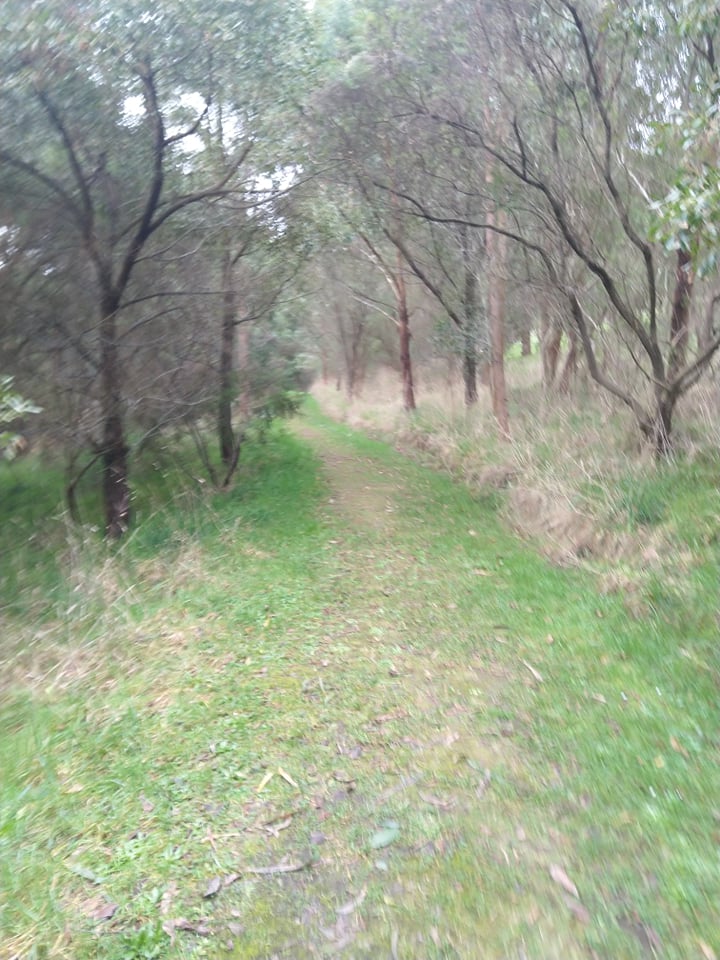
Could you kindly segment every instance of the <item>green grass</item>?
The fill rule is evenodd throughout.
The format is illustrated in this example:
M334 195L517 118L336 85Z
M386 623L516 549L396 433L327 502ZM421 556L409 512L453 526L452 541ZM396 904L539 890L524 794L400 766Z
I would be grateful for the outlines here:
M237 485L221 496L179 479L170 462L138 478L140 525L113 556L93 538L73 547L74 581L56 558L68 555L66 526L50 527L46 552L29 555L23 518L34 503L33 528L56 509L48 477L45 498L15 502L16 548L1 567L18 589L3 622L23 634L39 609L53 609L44 671L5 634L14 664L0 712L0 873L2 956L124 959L200 957L336 956L367 957L467 958L646 957L655 937L670 960L720 952L718 797L720 793L717 627L718 542L712 537L713 465L693 480L647 495L693 554L664 608L661 587L647 619L630 619L621 596L600 595L590 574L551 566L504 530L488 501L402 458L388 447L313 413L309 417L310 441L282 429L248 450ZM304 869L267 875L247 873L205 899L210 880L287 863ZM556 864L575 882L586 914L549 875ZM77 610L57 616L73 592Z

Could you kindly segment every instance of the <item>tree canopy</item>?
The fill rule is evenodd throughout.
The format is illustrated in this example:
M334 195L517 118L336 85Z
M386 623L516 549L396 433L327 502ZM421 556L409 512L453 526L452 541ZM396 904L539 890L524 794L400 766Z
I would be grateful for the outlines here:
M720 345L714 314L719 243L717 9L702 0L611 4L598 0L469 0L443 5L417 0L392 3L282 0L157 0L48 0L42 4L8 0L0 11L0 35L5 53L0 70L0 292L4 313L0 358L23 392L36 398L76 474L101 464L106 531L116 537L130 525L132 452L148 435L180 422L192 430L213 411L226 480L239 456L245 417L274 389L248 363L254 344L277 342L269 331L293 329L294 350L310 370L342 365L353 392L370 357L384 355L402 372L405 407L415 407L412 332L431 318L462 365L466 403L477 401L479 377L488 381L501 434L510 435L504 367L506 342L538 332L549 380L563 331L571 343L565 386L582 350L589 376L629 411L660 457L671 451L676 403L706 373ZM283 386L308 378L293 360Z

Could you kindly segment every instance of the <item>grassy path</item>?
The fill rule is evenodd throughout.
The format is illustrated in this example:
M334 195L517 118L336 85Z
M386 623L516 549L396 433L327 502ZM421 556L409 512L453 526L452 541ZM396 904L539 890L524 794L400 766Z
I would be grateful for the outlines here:
M317 418L270 442L232 497L218 498L195 526L167 515L150 520L127 557L127 577L145 584L108 635L74 649L54 682L27 679L9 692L1 718L10 734L0 746L3 770L0 886L9 892L0 921L6 937L0 956L90 958L273 957L426 958L706 958L719 952L717 661L710 635L679 638L661 624L629 621L620 597L599 597L587 575L551 567L498 525L491 505L367 439Z

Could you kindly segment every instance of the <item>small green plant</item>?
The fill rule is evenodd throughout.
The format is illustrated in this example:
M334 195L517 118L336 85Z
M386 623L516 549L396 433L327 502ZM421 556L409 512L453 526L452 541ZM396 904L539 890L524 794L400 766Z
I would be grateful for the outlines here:
M14 378L10 376L0 376L0 426L11 423L18 418L27 414L41 413L41 409L23 398L13 389ZM0 450L5 459L10 460L14 459L24 446L24 441L21 435L13 432L0 430Z
M666 495L661 481L650 478L645 481L635 478L631 481L625 481L620 485L617 503L617 509L631 526L652 527L662 523L666 515Z
M120 941L120 947L117 957L123 960L156 960L163 955L167 947L169 940L160 923L149 923L142 926L137 930L130 933L123 934Z

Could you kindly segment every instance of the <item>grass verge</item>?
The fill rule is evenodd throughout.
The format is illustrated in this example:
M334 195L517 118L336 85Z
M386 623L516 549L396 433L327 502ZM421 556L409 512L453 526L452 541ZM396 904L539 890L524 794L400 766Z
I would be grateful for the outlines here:
M249 452L244 474L232 494L217 497L187 489L172 507L152 509L117 557L93 556L106 584L103 602L82 579L89 602L45 625L59 664L40 670L11 644L18 665L2 695L0 874L4 957L135 958L319 956L488 957L709 957L719 950L717 797L719 789L716 629L705 593L705 615L681 625L658 609L642 620L629 618L621 595L600 595L587 572L555 568L505 531L489 501L405 460L387 447L313 414L297 436L282 430ZM37 602L31 590L20 594L7 621L23 631L22 605Z

